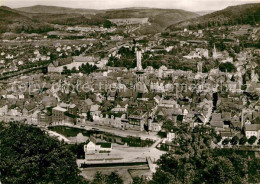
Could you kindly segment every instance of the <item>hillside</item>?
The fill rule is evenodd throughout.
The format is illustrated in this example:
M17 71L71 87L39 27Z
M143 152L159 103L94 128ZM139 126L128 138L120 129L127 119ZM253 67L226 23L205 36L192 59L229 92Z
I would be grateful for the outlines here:
M21 14L17 11L7 7L3 6L1 6L0 9L0 32L14 32L19 33L24 31L25 32L38 32L38 33L47 31L52 30L52 27L49 25L44 23L40 23L28 17Z
M210 10L206 11L207 10L204 11L200 11L194 12L201 16L209 14L215 12L214 10Z
M167 27L171 25L188 19L197 17L198 14L182 10L168 9L142 8L128 8L120 9L100 10L78 9L50 6L43 6L39 5L35 6L15 9L26 14L31 18L40 22L45 21L49 23L55 24L68 25L100 25L104 23L108 19L113 19L136 18L148 18L151 25L146 25L137 31L141 34L156 32L159 32L163 30Z
M135 9L124 9L112 10L106 11L102 16L108 19L129 18L148 18L151 23L157 24L162 27L166 27L172 24L191 18L197 17L198 15L194 13L182 10L170 9L164 9L144 8Z
M169 26L168 30L173 30L182 28L187 27L190 29L198 29L206 27L211 27L225 25L247 24L251 24L253 25L260 21L260 3L255 3L257 4L247 4L227 7L226 9L214 12L200 17L191 19L177 23L179 24Z
M140 18L148 18L150 25L144 25L135 31L138 34L143 34L156 33L162 31L169 26L188 19L197 17L198 14L182 10L168 9L142 8L127 8L121 9L101 10L81 9L63 8L65 7L45 6L39 5L36 6L13 9L6 7L0 7L0 18L1 32L7 32L5 31L16 32L44 32L52 29L52 24L67 25L71 26L80 25L95 25L99 26L104 24L108 19Z
M16 10L29 13L34 13L51 14L69 14L73 13L82 14L94 14L102 12L103 11L98 10L88 9L76 9L63 7L51 6L38 5L34 6L28 7L17 8Z

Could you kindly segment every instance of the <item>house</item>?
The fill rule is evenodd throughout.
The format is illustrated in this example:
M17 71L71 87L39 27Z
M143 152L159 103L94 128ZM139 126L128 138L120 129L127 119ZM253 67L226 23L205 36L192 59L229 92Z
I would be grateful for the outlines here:
M245 133L247 138L250 138L252 136L256 136L258 139L260 136L260 124L246 124L245 127Z
M112 149L112 144L107 142L96 142L95 139L96 138L92 138L90 142L86 145L84 145L85 158L87 158L87 155L94 154L97 152L110 152Z
M7 114L8 110L8 105L4 105L4 106L0 108L0 116L3 116Z
M172 142L175 137L176 137L175 133L171 132L168 132L167 135L167 139L165 139L169 142Z
M213 113L212 116L212 120L211 118L210 124L213 128L218 129L224 129L224 123L221 116L221 113Z
M90 110L90 115L93 119L95 121L100 119L99 116L100 118L101 111L99 110L100 106L98 105L91 105Z
M74 115L78 114L77 113L78 108L77 107L75 104L69 104L61 103L60 106L61 107L65 109L67 109L68 113Z
M199 58L200 59L203 57L208 58L209 56L209 54L208 49L196 48L196 49L195 51L191 51L187 56L183 56L184 58L189 59Z
M137 82L134 86L134 91L137 92L144 93L148 93L149 92L145 83L138 81L140 82Z
M84 145L84 149L85 155L90 154L95 154L96 147L95 142L94 144L91 140L87 145Z
M144 125L146 121L146 119L141 116L136 115L133 115L129 116L128 120L129 120L128 124L130 124L125 128L128 129L133 129L143 131L144 129Z
M66 122L65 121L65 112L67 111L66 109L59 106L58 106L52 109L52 123L57 124Z
M157 132L161 131L162 127L162 122L160 122L156 121L151 118L149 118L148 121L148 130L153 132Z
M118 104L115 108L111 109L111 112L118 113L123 112L124 114L127 110L127 106L129 105L124 106L126 107L122 107L119 105Z
M37 120L38 124L47 125L49 125L51 123L52 119L52 118L51 114L46 111L42 111L44 112L38 112L37 115Z
M108 92L107 99L109 101L115 101L118 95L118 94L117 90L112 90Z
M48 66L48 69L47 69L49 73L60 73L64 70L61 68L57 67L52 63L51 62Z
M160 102L159 107L170 108L178 108L178 106L179 106L175 100L171 99L172 100L161 100L161 104Z

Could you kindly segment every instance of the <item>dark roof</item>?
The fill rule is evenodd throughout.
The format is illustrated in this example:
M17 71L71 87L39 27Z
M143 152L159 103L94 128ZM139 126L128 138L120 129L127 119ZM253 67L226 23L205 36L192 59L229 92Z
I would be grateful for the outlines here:
M260 124L246 124L245 126L245 130L248 131L256 131L260 130Z

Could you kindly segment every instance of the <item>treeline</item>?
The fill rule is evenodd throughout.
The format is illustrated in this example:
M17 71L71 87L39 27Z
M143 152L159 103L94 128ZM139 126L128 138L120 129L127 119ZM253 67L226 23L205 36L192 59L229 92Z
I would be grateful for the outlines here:
M131 48L121 47L118 52L121 56L122 57L118 58L113 56L112 55L109 59L107 66L116 67L125 67L129 69L131 68L135 68L136 66L135 51L135 47Z
M82 64L77 70L76 67L71 68L73 69L68 69L67 66L64 66L63 69L62 74L69 75L71 75L73 73L80 73L78 72L85 74L89 74L94 72L98 70L96 69L98 69L96 65L93 66L87 63L86 64Z
M156 184L187 183L193 184L198 183L256 183L260 182L259 171L260 165L259 158L256 157L248 151L241 151L235 148L222 149L212 148L212 144L217 143L217 136L218 136L214 130L204 126L198 126L193 129L190 128L188 124L180 124L173 129L176 136L171 145L171 151L168 153L161 156L157 163L159 167L157 169L151 181L142 181L142 183Z
M259 3L257 4L249 4L230 7L227 8L223 10L214 12L203 16L179 23L180 24L170 26L171 31L172 30L179 29L185 27L190 29L191 30L203 29L205 28L227 26L238 25L249 24L254 26L258 23L260 22L260 5Z
M73 26L77 25L81 25L98 26L102 26L106 28L109 28L116 25L112 23L112 22L104 18L96 16L92 16L89 18L88 18L84 16L80 16L76 17L66 17L58 19L57 17L54 18L50 18L50 19L46 21L49 23L63 25Z
M251 14L253 15L243 15L239 17L235 18L218 20L212 20L199 23L192 24L188 26L189 31L190 30L194 30L208 28L214 27L229 26L240 25L249 24L253 26L255 26L260 20L259 15L255 14Z
M89 183L79 176L80 172L76 163L76 157L66 148L65 144L49 137L46 133L37 128L19 123L8 123L0 122L0 162L0 179L2 183L9 184L34 183L46 183L69 184L73 183L78 184Z
M18 33L18 34L23 32L28 33L44 33L55 30L53 29L55 28L51 25L47 24L31 24L23 23L7 24L3 22L0 22L0 28L1 26L0 33L11 32Z

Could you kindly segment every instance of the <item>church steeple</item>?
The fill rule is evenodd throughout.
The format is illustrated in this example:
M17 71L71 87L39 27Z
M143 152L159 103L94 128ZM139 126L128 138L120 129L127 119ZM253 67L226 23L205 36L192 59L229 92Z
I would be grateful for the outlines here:
M142 52L138 50L137 49L136 53L137 67L138 72L139 71L143 70L142 67L142 60L141 62L142 58Z
M213 59L217 59L218 55L217 57L217 51L214 43L213 53L212 57L213 55Z

